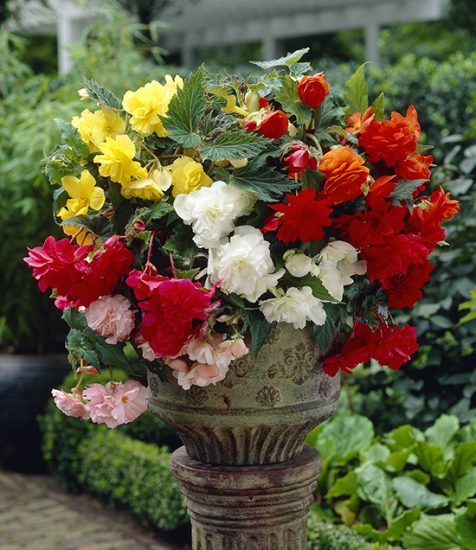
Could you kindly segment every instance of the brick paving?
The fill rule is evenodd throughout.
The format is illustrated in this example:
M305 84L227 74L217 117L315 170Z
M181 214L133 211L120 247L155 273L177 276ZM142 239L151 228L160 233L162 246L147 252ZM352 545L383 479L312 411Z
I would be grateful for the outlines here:
M186 547L159 540L154 532L141 526L125 513L111 510L89 496L68 494L64 492L56 481L46 476L17 474L0 470L0 550L123 550L128 549L167 550L185 550Z

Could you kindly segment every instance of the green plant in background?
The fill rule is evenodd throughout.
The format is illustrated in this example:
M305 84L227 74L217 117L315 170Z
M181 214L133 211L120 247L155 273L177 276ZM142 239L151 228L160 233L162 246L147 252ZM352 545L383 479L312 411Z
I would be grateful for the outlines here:
M425 433L410 425L403 425L377 438L372 423L368 418L342 412L312 432L307 440L319 449L323 458L323 468L318 484L318 498L320 506L313 511L324 519L339 519L367 538L383 543L402 543L404 547L414 550L452 548L474 549L476 534L476 467L476 419L463 428L455 416L443 415ZM441 540L449 541L447 546L441 545Z
M166 71L145 57L138 41L142 27L131 22L127 11L114 8L103 8L102 16L85 35L83 43L73 51L76 64L71 74L64 76L34 75L29 67L21 61L29 44L26 40L0 29L0 156L0 192L6 206L0 211L0 233L2 237L0 248L0 262L2 269L0 280L0 350L9 353L42 353L63 351L66 332L58 312L52 308L47 296L39 292L22 261L27 248L44 239L47 234L61 235L62 231L52 223L51 208L53 191L43 172L43 162L46 151L50 151L61 141L58 130L52 121L56 118L69 120L83 108L77 91L80 74L107 74L109 87L119 90L137 87L154 77L161 78Z

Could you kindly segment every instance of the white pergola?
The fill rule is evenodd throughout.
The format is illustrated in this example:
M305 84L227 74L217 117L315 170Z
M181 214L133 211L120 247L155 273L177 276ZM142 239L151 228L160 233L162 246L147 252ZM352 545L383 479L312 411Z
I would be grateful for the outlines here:
M380 27L404 22L437 20L443 17L448 0L195 0L188 6L184 0L176 0L187 6L177 16L175 3L163 12L161 18L171 26L163 32L164 47L173 53L180 52L182 64L188 67L196 66L200 48L262 42L262 58L267 59L278 57L284 53L282 44L285 39L303 37L354 29L363 29L365 36L366 59L378 65L380 61L378 41ZM58 39L59 70L67 73L72 63L69 53L69 46L80 39L89 22L97 16L92 3L87 8L73 0L50 0L52 10L45 10L33 0L23 8L21 19L23 28L31 32L45 33L56 32Z

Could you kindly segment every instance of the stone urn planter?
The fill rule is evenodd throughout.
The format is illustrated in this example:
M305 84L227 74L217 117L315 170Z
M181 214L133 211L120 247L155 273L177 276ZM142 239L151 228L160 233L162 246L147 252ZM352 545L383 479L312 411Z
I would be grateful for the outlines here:
M185 446L172 455L172 470L181 482L192 522L194 549L222 550L298 550L306 548L306 519L320 465L318 452L304 444L307 433L334 413L338 404L340 389L339 377L331 378L325 374L319 361L320 353L310 330L295 330L291 325L279 324L274 329L256 357L251 354L233 362L224 381L202 388L194 386L186 392L179 386L169 367L160 365L149 368L148 379L151 392L150 409L177 430Z

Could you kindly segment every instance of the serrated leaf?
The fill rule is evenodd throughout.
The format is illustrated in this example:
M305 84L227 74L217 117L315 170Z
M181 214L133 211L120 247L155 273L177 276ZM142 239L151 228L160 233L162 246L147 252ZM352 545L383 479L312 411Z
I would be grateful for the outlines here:
M89 152L88 146L83 142L81 138L77 129L68 122L58 118L55 118L54 121L56 126L60 132L62 141L67 145L73 149L78 156L88 156Z
M308 62L300 62L293 64L290 68L290 73L293 77L298 79L304 75L312 70L312 65Z
M54 190L53 197L52 212L54 221L57 225L61 225L57 220L57 214L61 208L65 206L66 202L68 199L68 195L66 191L62 186Z
M225 171L220 173L228 182L246 191L252 192L260 199L267 202L276 202L280 200L284 194L298 187L300 184L292 180L268 166L258 166L254 163L250 163L245 167L234 170L231 174Z
M183 257L190 258L198 254L199 251L193 240L194 233L190 227L181 223L176 225L173 235L169 238L163 246L163 249L169 252L175 253Z
M359 112L363 114L368 107L368 88L365 76L365 62L354 72L345 84L346 91L344 94L344 99L351 113Z
M247 132L244 130L230 131L221 135L212 141L204 141L197 147L203 159L208 159L213 161L230 160L240 160L245 158L254 157L267 147L267 141L259 135Z
M295 51L277 59L265 61L251 61L249 62L261 68L266 69L283 66L290 67L294 64L300 61L300 60L305 54L309 52L309 47L308 47Z
M252 353L256 356L266 341L275 323L271 324L266 320L261 312L257 310L247 310L245 314L251 336L251 347Z
M424 179L418 179L416 180L400 180L395 188L392 192L390 196L392 203L397 205L403 200L407 201L412 199L412 195L414 191L418 189L421 185L426 183L428 181Z
M287 74L282 80L282 86L276 93L275 97L278 102L281 103L283 110L289 115L294 115L296 119L297 124L301 125L306 123L310 120L312 113L311 108L307 105L301 102L298 95L298 86L296 81Z
M200 120L204 114L206 106L205 85L203 73L203 66L197 72L191 75L189 79L185 82L182 89L178 89L171 101L169 105L167 116L163 118L163 124L172 139L186 147L191 148L197 147L201 141L201 137L198 132Z
M122 105L120 99L116 96L110 91L99 84L96 81L87 79L84 75L80 79L81 83L87 91L89 97L98 104L116 110L122 110Z
M316 130L324 128L326 131L322 136L316 135L320 140L325 137L329 130L328 129L329 126L338 126L341 132L342 128L339 124L345 113L345 111L343 107L334 104L332 97L328 96L316 111L315 121L316 125Z
M375 100L372 106L372 114L374 114L376 119L380 121L384 118L384 94L382 91Z

